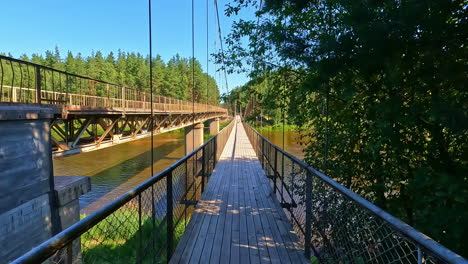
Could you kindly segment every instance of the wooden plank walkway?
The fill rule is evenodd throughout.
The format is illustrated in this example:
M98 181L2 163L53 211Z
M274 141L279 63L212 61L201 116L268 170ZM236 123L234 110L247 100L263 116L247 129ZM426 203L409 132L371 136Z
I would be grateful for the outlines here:
M237 123L232 132L219 161L189 223L185 232L175 251L169 263L307 263L297 237L293 232L284 212L276 198L252 147L242 124L237 119Z

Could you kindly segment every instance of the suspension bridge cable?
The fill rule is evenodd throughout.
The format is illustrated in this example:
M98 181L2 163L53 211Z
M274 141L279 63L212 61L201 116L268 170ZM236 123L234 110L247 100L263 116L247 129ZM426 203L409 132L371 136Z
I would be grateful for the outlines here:
M191 20L192 26L192 76L192 112L193 116L192 141L192 152L195 148L195 120L195 45L194 26L195 22L194 21L194 0L192 0L192 22ZM188 154L190 153L185 153Z
M326 174L328 169L329 149L329 103L330 85L330 81L328 81L328 83L326 93L326 108L325 112L326 116L325 125L325 162L324 171ZM328 7L328 23L327 32L330 36L331 32L331 25L332 23L331 18L332 14L331 7L331 3ZM328 59L330 59L330 52L328 55Z
M216 11L217 22L218 26L218 32L220 43L221 50L222 56L222 62L224 66L224 73L226 89L227 93L229 92L227 77L226 68L225 58L223 46L222 35L220 22L219 11L217 3L217 0L214 0L215 7Z
M206 64L207 62L206 71L206 102L207 112L208 110L208 102L209 90L208 92L209 84L209 41L209 2L210 1L206 0Z
M152 17L151 4L151 0L148 0L149 30L149 59L150 69L149 73L150 81L150 104L151 118L150 116L151 122L151 147L150 145L151 151L150 150L151 156L151 177L155 176L154 175L154 148L153 150L154 140L153 138L154 134L154 121L153 100L153 72L152 51Z

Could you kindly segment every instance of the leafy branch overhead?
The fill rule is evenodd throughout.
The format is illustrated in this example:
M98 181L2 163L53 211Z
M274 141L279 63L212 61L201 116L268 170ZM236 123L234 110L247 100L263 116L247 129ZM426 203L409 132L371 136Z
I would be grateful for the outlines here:
M307 162L458 253L468 257L468 245L464 240L468 235L468 160L468 91L466 87L466 70L468 51L466 44L468 8L466 1L402 1L396 0L374 1L322 0L313 1L294 0L234 0L226 7L225 14L234 17L243 10L258 10L253 20L237 20L226 39L225 61L229 72L248 72L253 81L231 92L230 100L236 100L243 110L248 108L251 120L263 116L279 122L282 118L281 111L285 111L288 123L297 125L307 132Z

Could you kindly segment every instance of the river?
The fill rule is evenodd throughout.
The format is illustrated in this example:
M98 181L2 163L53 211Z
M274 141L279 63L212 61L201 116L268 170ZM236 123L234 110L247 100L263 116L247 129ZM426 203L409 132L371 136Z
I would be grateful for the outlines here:
M85 194L80 197L80 206L82 209L82 213L87 214L91 213L120 196L131 189L149 178L151 174L150 160L151 156L150 147L150 137L134 141L125 143L102 149L70 156L54 160L54 176L89 176L91 179L91 191ZM169 132L154 136L154 173L156 174L163 170L184 156L184 136L183 132ZM299 133L289 131L285 133L285 147L286 151L301 159L303 158L302 147L297 143L299 138ZM263 133L270 141L282 148L282 131L264 131Z
M284 136L284 149L285 151L302 160L304 159L303 146L299 143L301 140L300 133L296 131L285 131ZM274 144L283 149L283 135L282 131L263 130L261 133L264 136Z
M150 164L151 154L150 150L151 138L149 137L102 149L70 156L54 160L54 176L89 176L91 179L91 191L85 194L80 197L80 205L82 212L88 214L108 203L149 178L151 175L151 168ZM163 170L183 157L185 153L184 146L184 134L180 132L169 132L154 136L154 173L156 174Z

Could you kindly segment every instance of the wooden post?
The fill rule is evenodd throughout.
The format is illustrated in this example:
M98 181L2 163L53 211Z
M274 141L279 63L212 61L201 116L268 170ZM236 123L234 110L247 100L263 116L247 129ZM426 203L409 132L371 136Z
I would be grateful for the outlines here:
M106 107L110 107L110 102L109 97L110 99L109 92L109 84L106 84L107 101L105 105Z
M122 108L125 108L126 107L125 100L125 87L123 86L122 85L121 90Z
M36 102L37 104L41 104L41 77L40 68L39 66L35 66L36 78Z
M17 91L15 87L12 87L12 102L17 102ZM20 88L21 90L21 87Z

